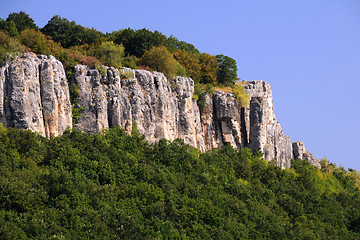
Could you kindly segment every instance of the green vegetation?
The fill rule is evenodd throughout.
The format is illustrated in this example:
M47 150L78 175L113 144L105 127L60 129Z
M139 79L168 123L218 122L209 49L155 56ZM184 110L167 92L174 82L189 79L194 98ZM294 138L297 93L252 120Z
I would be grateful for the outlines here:
M201 74L200 69L201 71L200 64L200 56L198 53L194 53L186 51L187 50L180 49L180 50L173 52L173 54L175 58L186 70L187 75L196 81L197 81L201 78Z
M192 77L196 84L223 84L228 85L237 79L237 68L235 60L222 54L214 56L206 53L201 53L196 49L194 45L179 40L173 36L168 37L157 31L151 31L147 29L134 30L129 28L104 34L92 28L87 28L59 16L53 16L43 28L36 26L33 19L28 16L25 12L11 13L6 20L0 19L0 29L2 33L10 36L13 42L19 42L31 51L40 54L53 55L63 63L68 75L74 65L79 64L87 65L93 68L100 64L118 68L123 66L133 68L142 68L148 70L160 71L171 78L176 75ZM6 51L13 52L11 47L6 46L1 49L1 61L7 60ZM154 61L156 56L160 61Z
M217 73L217 77L218 81L220 84L233 83L234 80L237 79L237 68L236 61L233 59L227 56L225 56L221 54L222 55L217 55L216 57L219 63L219 68Z
M9 14L7 19L5 20L8 22L13 22L18 32L19 33L26 29L33 29L37 30L38 28L34 22L34 21L29 15L22 11L18 12L20 13L11 13Z
M44 34L39 31L32 29L29 28L24 30L20 33L19 39L21 43L31 49L35 53L48 55L52 53L51 48L49 45L49 40Z
M101 78L106 78L107 74L107 70L101 65L97 65L96 68L101 76L103 77Z
M73 21L71 22L65 18L61 18L61 17L57 15L52 17L46 25L40 30L45 34L51 37L55 42L59 42L63 48L68 48L73 46L84 45L89 45L98 43L104 35L104 34L94 29L85 28L85 27L78 25Z
M30 131L6 129L0 124L0 239L225 239L360 239L360 171L347 170L330 163L325 158L321 162L321 170L304 161L292 161L292 168L283 170L265 161L260 153L244 149L238 152L229 146L203 153L177 140L171 142L164 140L151 144L147 143L134 126L131 137L118 127L106 130L101 134L90 135L74 130L65 132L62 136L48 139ZM135 68L142 64L144 68L163 72L170 77L180 74L192 77L196 81L194 98L202 109L206 107L204 93L212 93L218 89L228 89L234 93L238 102L243 106L248 106L249 98L241 84L228 87L237 77L235 60L223 55L214 56L200 52L191 44L179 40L172 36L168 37L157 31L124 29L106 35L93 29L86 28L55 15L44 28L39 29L26 13L11 13L6 20L0 19L0 62L13 59L20 53L28 50L40 54L51 54L64 63L69 81L72 80L74 64L85 64L98 69L102 75L107 74L101 64L117 67L124 66ZM70 88L74 125L85 107L77 107L76 99L79 95L79 87L73 83ZM132 78L132 73L121 71L121 79Z
M18 55L25 51L25 46L24 46L15 39L10 37L8 33L6 32L0 31L0 64L4 62L4 61L11 60L15 59Z
M154 47L148 51L142 56L141 61L140 61L142 65L148 66L153 70L164 73L167 77L172 78L178 75L178 70L182 71L178 68L178 63L171 53L169 52L165 46L160 46L158 47Z
M122 59L124 55L124 47L121 45L115 44L114 42L110 41L105 41L107 42L102 42L96 51L96 55L98 59L106 63L107 65L112 66L117 68L121 68L122 66Z
M214 85L218 83L217 80L217 73L219 65L219 63L216 57L206 53L202 53L200 56L200 83L205 84L209 83Z
M120 77L121 79L125 79L128 80L133 78L133 72L124 70L120 70Z
M232 86L232 90L238 103L243 107L248 107L250 101L250 97L246 92L244 87L241 83L237 83Z
M128 28L110 34L110 39L113 39L114 43L121 44L125 47L125 52L127 55L131 55L135 56L139 58L143 56L146 52L150 50L154 47L165 46L166 44L166 36L157 31L152 32L152 31L145 29L135 30Z
M7 239L153 239L360 239L360 210L359 171L348 171L322 160L322 169L318 169L301 160L293 161L292 168L283 170L266 162L259 153L253 153L246 148L239 152L229 146L206 153L202 153L178 140L171 142L164 140L149 145L133 126L133 135L129 136L120 128L109 129L102 134L90 135L74 130L56 138L47 139L29 131L14 129L5 129L0 125L0 239Z

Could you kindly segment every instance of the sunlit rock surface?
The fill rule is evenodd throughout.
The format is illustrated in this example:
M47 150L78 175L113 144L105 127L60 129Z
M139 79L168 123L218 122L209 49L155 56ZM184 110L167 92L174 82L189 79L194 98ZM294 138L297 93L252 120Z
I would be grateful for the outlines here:
M203 94L197 103L193 98L194 90L194 83L191 78L183 77L177 77L170 81L162 73L128 69L124 68L120 70L128 73L129 79L122 79L118 69L105 67L101 71L82 65L75 66L73 79L67 80L62 64L52 56L37 56L31 53L27 53L13 61L3 64L0 68L0 122L7 127L15 127L23 129L30 129L47 137L60 135L67 128L72 128L72 115L68 82L75 86L74 106L78 111L74 127L78 129L92 134L113 126L121 126L129 134L135 121L140 134L144 134L149 142L157 141L163 138L170 140L181 138L186 143L203 151L221 147L226 144L238 149L247 147L264 153L264 158L268 160L276 160L280 167L290 167L290 159L295 158L305 159L317 166L319 162L309 153L305 151L303 143L298 142L292 143L289 137L285 135L275 116L271 89L270 84L259 80L255 81L243 82L246 92L251 96L249 106L242 107L235 99L232 93L217 91L212 94Z

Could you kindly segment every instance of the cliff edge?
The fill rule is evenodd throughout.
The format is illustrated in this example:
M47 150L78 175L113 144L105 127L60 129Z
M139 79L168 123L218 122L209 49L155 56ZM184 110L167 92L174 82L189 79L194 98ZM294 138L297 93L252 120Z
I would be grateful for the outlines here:
M298 142L292 143L289 137L284 134L280 125L277 121L274 113L272 95L270 84L260 80L244 82L246 91L250 96L250 103L248 107L239 106L232 93L219 91L201 96L202 105L193 100L194 84L192 78L182 77L177 77L170 82L162 73L142 70L121 69L130 73L130 79L121 79L119 71L115 68L103 67L105 71L100 72L87 66L77 65L74 69L74 78L70 81L78 87L78 93L75 100L76 108L81 109L80 114L74 126L72 126L72 115L68 83L62 64L52 56L37 56L31 53L27 53L12 62L8 62L0 67L0 122L6 127L16 127L22 129L29 129L48 137L60 135L67 128L73 127L89 133L96 133L104 129L118 125L130 133L134 120L140 133L145 135L146 139L151 142L165 138L169 140L180 138L186 143L203 151L229 144L235 148L240 149L245 147L263 152L265 159L270 160L276 159L280 168L290 167L290 159L295 158L308 158L313 165L318 165L318 161L314 159L312 155L306 152L303 143Z

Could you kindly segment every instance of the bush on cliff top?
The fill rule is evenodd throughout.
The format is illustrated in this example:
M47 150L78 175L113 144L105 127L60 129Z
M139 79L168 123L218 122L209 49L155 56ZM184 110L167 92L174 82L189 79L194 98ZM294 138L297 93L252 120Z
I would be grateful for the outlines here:
M232 86L232 91L238 103L243 107L248 107L248 106L250 102L250 95L246 93L244 86L240 83L237 83Z
M19 41L15 39L10 37L8 33L3 31L0 31L0 64L1 64L6 61L15 59L17 56L25 51L25 46L22 45Z

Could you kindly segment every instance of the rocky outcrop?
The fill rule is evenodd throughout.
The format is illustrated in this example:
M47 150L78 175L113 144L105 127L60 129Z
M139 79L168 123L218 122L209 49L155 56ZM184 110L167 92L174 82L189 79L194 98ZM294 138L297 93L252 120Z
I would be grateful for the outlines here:
M71 107L67 82L62 64L52 56L41 56L39 59L35 54L27 53L10 63L5 63L0 69L0 122L7 127L14 127L22 129L29 129L39 133L47 137L60 135L66 128L72 128L72 122Z
M140 133L144 134L147 140L152 142L165 138L169 140L180 138L186 143L203 151L229 144L235 148L240 149L245 147L263 152L265 159L271 160L275 159L282 168L289 167L291 158L305 158L316 165L316 160L306 153L303 145L296 143L292 144L290 138L284 134L280 125L277 121L274 113L271 88L269 84L260 80L247 82L243 82L246 92L251 96L249 106L241 106L235 99L232 93L217 91L212 94L203 94L197 103L193 98L194 90L194 83L192 79L184 77L177 77L170 82L162 73L141 70L121 69L128 74L121 74L116 68L102 67L101 71L83 65L79 65L74 68L74 78L70 80L74 90L74 104L77 112L75 128L93 134L107 128L119 125L129 134L135 121ZM25 54L14 61L3 65L0 69L0 122L7 126L33 130L47 137L60 135L67 127L72 127L72 116L68 85L62 64L51 56L43 56L37 57L33 54ZM128 76L129 79L121 79L121 76Z
M75 75L74 82L79 88L79 96L76 100L76 107L83 108L81 115L75 126L77 129L91 133L99 132L100 130L117 125L121 126L129 133L130 133L133 122L137 122L137 127L140 133L144 134L147 140L151 142L165 138L171 140L178 138L182 138L187 143L202 150L206 150L203 138L199 110L196 102L192 99L194 88L194 83L190 78L176 77L171 84L162 73L152 73L142 70L135 70L125 69L121 70L134 73L132 79L121 80L118 69L104 67L106 74L102 75L96 70L91 69L87 66L79 65L75 67Z
M305 146L303 142L297 141L293 143L292 142L293 150L293 157L294 159L298 159L307 160L311 164L319 168L321 168L320 162L309 152L305 150Z
M78 85L80 93L76 106L84 109L82 115L74 127L90 133L98 132L102 129L116 125L120 125L129 132L134 121L137 123L138 130L151 142L165 138L171 140L181 138L186 143L203 151L229 144L235 148L240 149L244 147L264 152L264 157L269 160L276 159L280 167L289 167L293 154L291 139L284 134L274 114L271 89L268 83L261 81L253 81L245 83L246 92L251 96L250 106L246 107L241 107L234 98L233 94L219 91L214 93L201 96L200 105L193 99L194 83L190 78L177 77L170 83L162 73L155 72L153 73L143 70L122 69L132 72L133 79L120 80L118 69L106 68L103 76L97 71L81 65L75 67L75 76L74 83Z
M261 150L264 154L264 158L269 160L276 159L280 167L290 167L290 161L288 160L292 158L292 143L289 137L284 134L281 126L277 121L274 113L271 88L269 83L261 81L252 81L244 84L247 92L251 97L250 107L245 111L250 112L250 118L249 122L250 128L250 134L248 146L253 150Z

